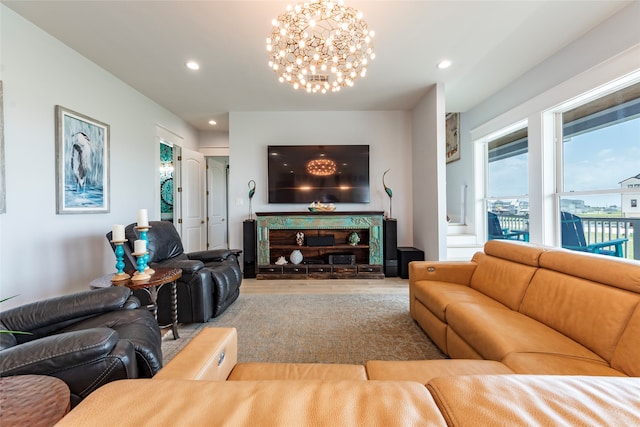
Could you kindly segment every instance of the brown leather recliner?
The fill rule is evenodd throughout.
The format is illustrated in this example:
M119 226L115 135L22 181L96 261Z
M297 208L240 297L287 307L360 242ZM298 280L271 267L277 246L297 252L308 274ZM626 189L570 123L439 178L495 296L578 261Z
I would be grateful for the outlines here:
M149 258L148 264L151 268L162 267L182 269L182 276L177 282L178 319L179 323L203 323L223 313L239 296L242 274L237 257L232 251L225 249L185 253L178 233L173 224L167 221L149 221L150 228L147 233ZM132 271L136 269L136 259L132 254L134 241L141 237L135 223L125 227L125 236L128 241L123 246L125 253L125 270ZM170 288L165 286L160 289L158 296L158 322L163 325L171 323L170 300ZM148 296L143 292L135 292L142 301L148 302ZM111 233L107 233L107 239L111 241Z

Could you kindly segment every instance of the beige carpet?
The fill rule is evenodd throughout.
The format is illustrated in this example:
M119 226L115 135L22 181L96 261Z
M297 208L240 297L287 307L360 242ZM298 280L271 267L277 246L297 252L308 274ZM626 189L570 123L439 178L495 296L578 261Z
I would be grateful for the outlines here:
M168 332L163 339L164 362L169 361L202 327L234 327L238 330L239 362L337 363L349 363L362 364L368 360L403 360L440 359L445 357L411 318L408 309L408 296L392 294L302 295L262 295L244 294L220 316L204 324L179 325L180 340L173 340L172 333Z

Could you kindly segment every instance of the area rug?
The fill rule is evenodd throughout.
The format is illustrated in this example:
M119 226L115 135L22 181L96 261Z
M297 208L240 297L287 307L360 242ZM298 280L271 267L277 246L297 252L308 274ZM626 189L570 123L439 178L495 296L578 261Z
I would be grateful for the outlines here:
M220 316L204 324L179 325L180 340L174 340L170 331L163 339L164 363L168 361L204 327L236 327L238 334L238 362L331 363L363 364L368 360L406 360L441 359L446 357L431 341L409 315L408 296L394 294L278 295L244 294Z

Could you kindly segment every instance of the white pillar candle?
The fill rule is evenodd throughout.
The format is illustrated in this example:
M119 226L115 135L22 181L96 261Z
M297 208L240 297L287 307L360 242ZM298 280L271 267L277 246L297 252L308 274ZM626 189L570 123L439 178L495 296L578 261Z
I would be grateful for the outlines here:
M136 240L134 243L134 254L138 254L147 253L146 242L145 240Z
M114 224L112 230L112 240L115 241L124 241L125 239L125 226L120 224Z
M138 215L137 226L140 227L148 227L149 224L148 219L148 213L147 209L139 209L138 211Z

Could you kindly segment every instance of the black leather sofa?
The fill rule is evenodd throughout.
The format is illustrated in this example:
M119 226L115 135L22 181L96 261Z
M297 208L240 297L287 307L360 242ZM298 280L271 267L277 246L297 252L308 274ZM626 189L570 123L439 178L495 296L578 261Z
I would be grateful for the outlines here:
M31 374L54 376L62 380L69 386L72 407L99 387L109 382L121 379L150 378L162 367L162 357L160 329L151 312L145 308L140 308L140 302L127 287L113 287L52 298L10 309L0 313L0 330L29 333L0 333L0 377Z
M242 274L237 257L232 250L224 249L185 253L179 234L171 222L165 221L149 221L150 228L147 233L149 259L148 263L151 268L161 267L182 268L182 276L177 283L178 319L179 323L203 323L223 313L239 296L242 279ZM135 223L125 226L125 237L128 241L123 245L124 251L125 270L135 270L136 259L132 254L134 241L141 237ZM170 302L170 288L165 286L160 289L158 296L158 322L163 325L171 323ZM147 294L137 291L135 295L147 303ZM107 233L107 239L111 241L111 233Z

